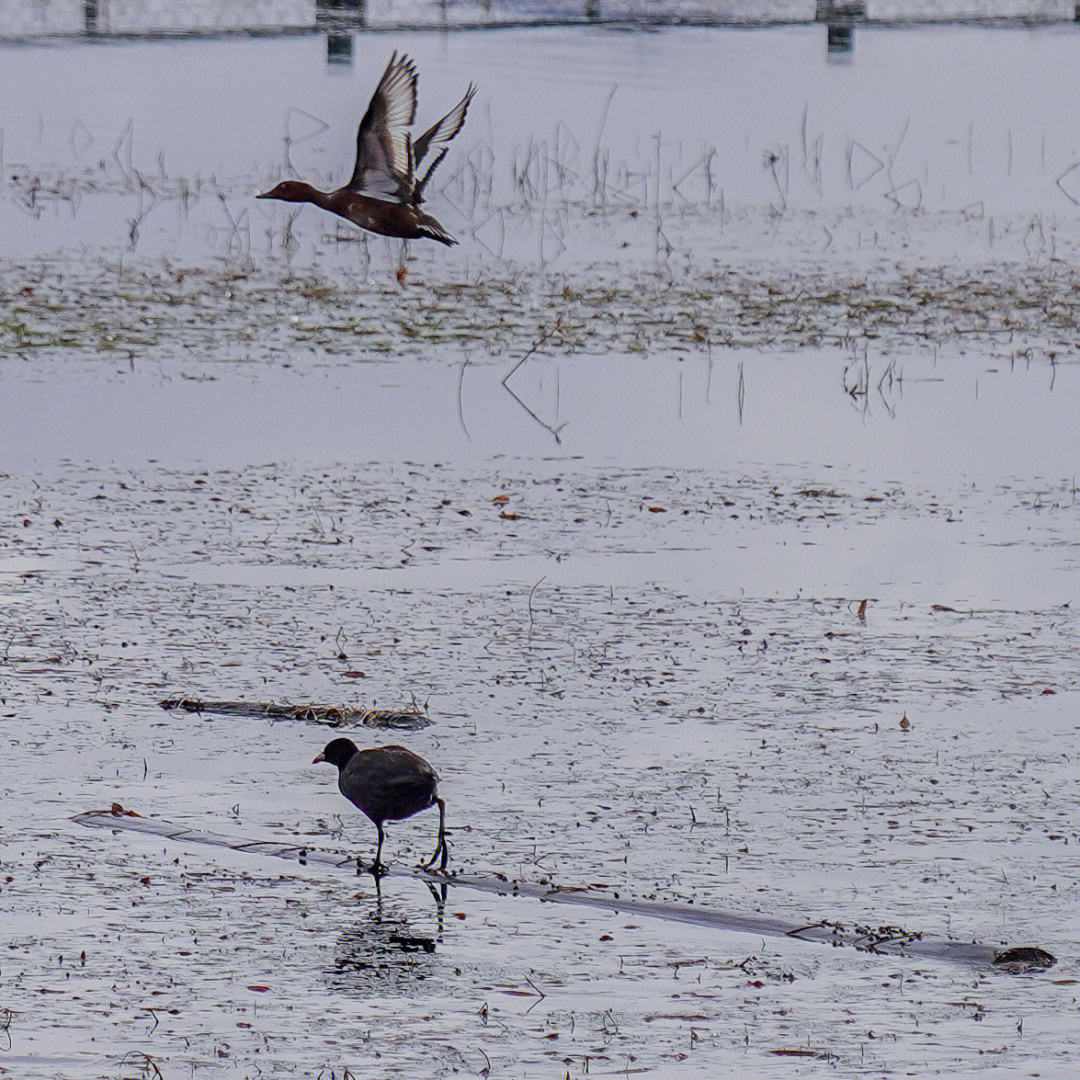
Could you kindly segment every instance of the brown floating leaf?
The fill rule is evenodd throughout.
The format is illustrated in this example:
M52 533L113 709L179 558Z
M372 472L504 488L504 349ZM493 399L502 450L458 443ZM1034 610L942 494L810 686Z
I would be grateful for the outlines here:
M365 672L358 670L351 670L342 673L342 677L349 678L366 678Z
M250 991L261 993L268 992L270 988L268 986L259 984L254 984L247 987Z
M957 609L943 604L936 603L931 605L931 610L938 612L942 612L957 613Z
M649 506L648 509L650 513L663 513L667 512L666 508L661 506L655 505L657 506Z
M502 506L507 504L510 500L508 495L504 494L500 494L492 498L492 502L496 505Z
M899 721L899 725L903 731L909 730L911 726L911 722L907 717L905 713Z
M499 515L500 518L506 520L519 520L519 514L512 511L501 511Z
M865 621L867 605L867 600L863 599L858 606L856 614L859 619Z

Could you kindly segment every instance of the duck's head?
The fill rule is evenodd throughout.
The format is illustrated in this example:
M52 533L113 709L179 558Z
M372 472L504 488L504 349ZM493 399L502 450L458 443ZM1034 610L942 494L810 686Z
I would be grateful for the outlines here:
M300 202L310 202L314 189L308 184L300 181L288 180L279 183L269 191L255 195L259 199L272 199L281 201Z

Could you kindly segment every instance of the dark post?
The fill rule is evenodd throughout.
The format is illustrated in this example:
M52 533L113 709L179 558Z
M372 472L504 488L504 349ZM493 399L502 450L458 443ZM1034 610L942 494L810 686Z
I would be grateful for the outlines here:
M854 39L854 27L849 23L830 23L827 27L827 53L831 56L838 56L849 55L853 53Z
M866 20L866 0L817 0L816 9L816 19L827 23L827 53L830 58L847 58L853 54L855 24Z
M353 60L353 37L351 33L331 30L327 35L327 65L351 65Z

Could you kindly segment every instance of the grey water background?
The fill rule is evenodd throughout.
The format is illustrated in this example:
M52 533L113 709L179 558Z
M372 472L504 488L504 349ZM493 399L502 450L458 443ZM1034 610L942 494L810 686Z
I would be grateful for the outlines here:
M276 8L264 21L291 33L217 36L220 8L99 5L100 41L77 36L79 11L8 5L0 49L0 718L8 751L0 780L0 881L7 950L0 972L0 1067L20 1076L401 1075L1071 1075L1076 1051L1076 471L1077 29L1071 25L855 25L848 51L831 51L825 25L640 27L585 25L422 32L311 29L308 9ZM69 816L115 802L183 825L371 855L371 830L309 761L327 738L318 725L163 713L156 701L171 696L426 705L433 725L406 740L439 769L461 868L812 922L823 918L990 943L1039 943L1060 958L1050 974L1024 978L452 893L439 931L432 898L418 883L388 879L379 902L370 882L77 828ZM392 49L417 59L422 123L481 86L430 206L461 246L412 248L399 284L400 247L251 197L289 171L328 185L350 170L355 124ZM430 847L430 814L390 828L387 856L413 862Z

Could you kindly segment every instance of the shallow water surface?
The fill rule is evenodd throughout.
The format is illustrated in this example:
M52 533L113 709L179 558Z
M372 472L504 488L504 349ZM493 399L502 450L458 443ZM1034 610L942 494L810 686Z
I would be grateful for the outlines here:
M859 29L850 63L829 63L821 27L635 32L592 27L462 34L355 34L352 65L327 65L323 35L0 47L0 726L8 746L0 779L0 889L7 935L0 979L0 1071L26 1077L570 1075L1071 1075L1076 1053L1077 590L1075 254L1080 242L1068 171L1080 152L1069 119L1076 33L1071 28ZM322 724L161 710L161 699L179 697L422 708L431 726L395 735L437 766L458 869L806 923L901 927L941 939L1044 946L1059 958L1051 972L1023 977L456 890L442 907L420 881L362 876L75 825L72 815L117 804L176 825L371 857L375 832L310 761L329 736ZM423 121L477 80L482 90L430 206L462 241L450 250L400 247L351 235L310 208L293 218L250 197L289 167L317 181L342 177L359 108L393 47L418 58ZM388 827L387 858L402 866L429 854L436 822L427 814Z

